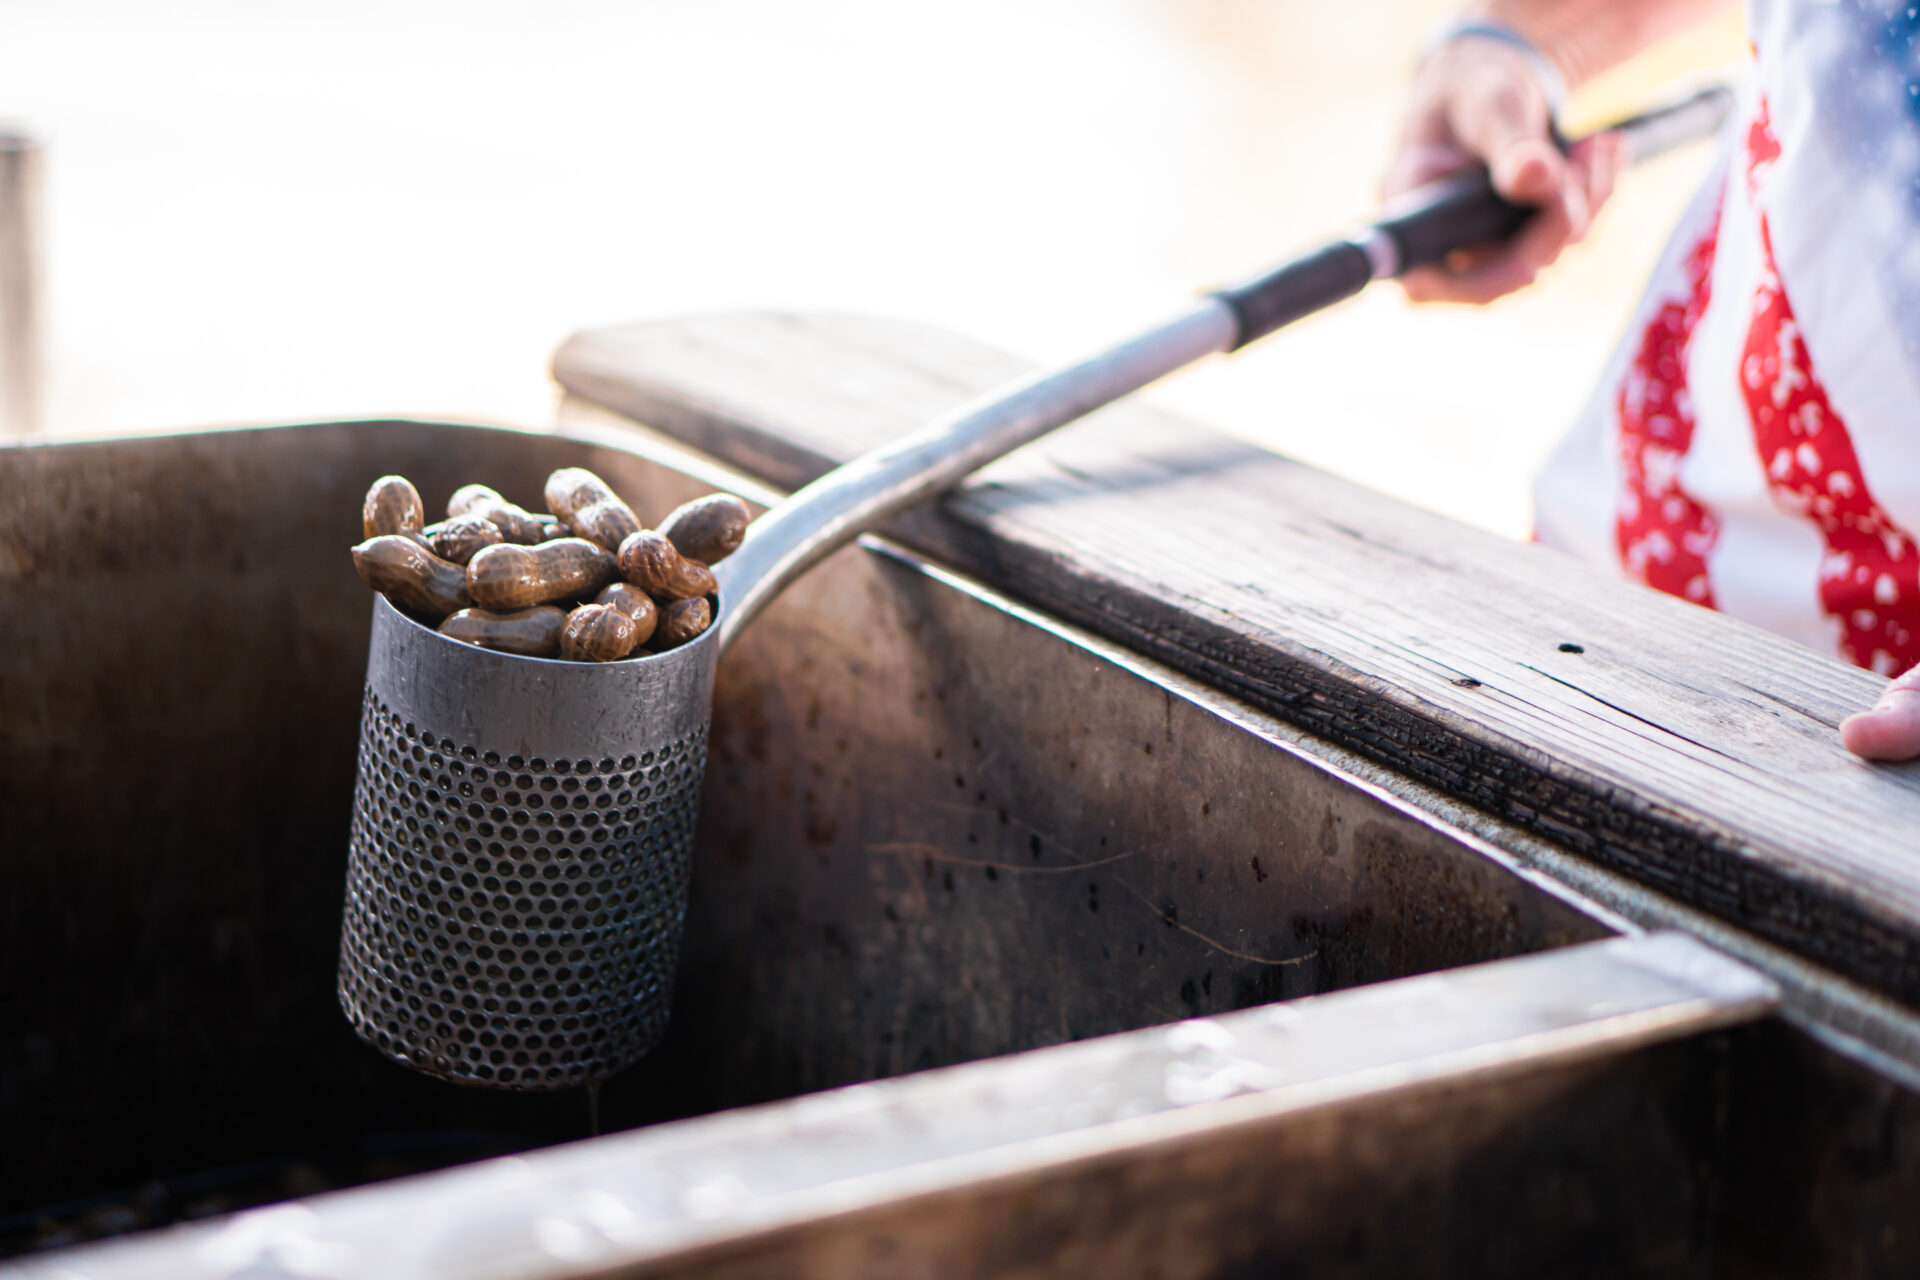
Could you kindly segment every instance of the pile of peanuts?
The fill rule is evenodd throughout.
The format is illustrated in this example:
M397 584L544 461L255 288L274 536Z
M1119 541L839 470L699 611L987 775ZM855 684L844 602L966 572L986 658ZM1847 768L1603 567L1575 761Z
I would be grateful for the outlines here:
M351 550L360 577L396 606L453 639L517 655L600 663L647 656L685 644L709 628L717 585L709 566L737 548L750 515L739 498L719 492L681 505L650 531L600 477L582 468L562 468L548 477L544 492L549 514L528 513L485 485L467 485L452 494L446 520L426 526L419 491L402 476L383 476L370 488L363 506L363 542Z

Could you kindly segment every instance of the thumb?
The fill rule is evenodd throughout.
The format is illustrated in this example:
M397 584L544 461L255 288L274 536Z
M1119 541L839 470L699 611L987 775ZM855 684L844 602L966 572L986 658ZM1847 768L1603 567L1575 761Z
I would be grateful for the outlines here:
M1458 100L1451 121L1456 138L1487 165L1496 192L1516 203L1540 205L1552 202L1560 195L1567 181L1567 164L1549 135L1549 114L1544 96L1530 80L1522 78Z
M1887 686L1872 709L1847 718L1840 726L1842 744L1853 753L1870 760L1897 761L1920 757L1920 666L1916 666Z

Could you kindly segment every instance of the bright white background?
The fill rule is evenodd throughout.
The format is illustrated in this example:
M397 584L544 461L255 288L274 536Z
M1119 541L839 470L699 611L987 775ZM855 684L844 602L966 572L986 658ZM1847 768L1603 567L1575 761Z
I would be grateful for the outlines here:
M47 140L48 426L86 432L395 412L545 422L553 410L545 360L573 328L697 310L756 307L856 310L932 320L1044 360L1079 354L1367 213L1422 33L1448 6L1428 0L913 0L337 0L321 5L204 0L0 0L0 117L26 123ZM1527 530L1527 476L1586 397L1670 220L1705 162L1697 151L1633 176L1594 239L1530 295L1483 311L1411 308L1387 288L1156 391L1161 402L1383 489L1512 535ZM1730 27L1654 59L1664 71L1738 50ZM1627 105L1658 78L1644 69L1586 99L1585 110Z

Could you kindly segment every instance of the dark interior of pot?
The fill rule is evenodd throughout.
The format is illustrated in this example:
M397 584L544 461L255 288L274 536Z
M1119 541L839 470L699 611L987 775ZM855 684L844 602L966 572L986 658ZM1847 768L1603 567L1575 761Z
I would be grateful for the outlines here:
M531 506L551 468L587 464L636 501L676 502L706 487L639 455L557 435L392 421L228 431L0 449L0 799L7 870L0 923L0 1251L20 1251L589 1135L585 1094L519 1094L450 1086L403 1070L357 1040L337 1007L333 984L371 597L350 566L361 494L377 474L409 475L434 507L457 485L480 480ZM599 1124L612 1129L1599 936L1603 928L1417 824L1398 824L1311 770L1282 787L1261 770L1274 749L1086 655L1064 656L1065 642L877 557L856 554L763 619L722 673L683 977L666 1045L603 1089ZM1017 644L1054 646L1019 660L928 662L945 645ZM1072 661L1091 694L1053 680L1029 698L994 683Z
M581 456L537 435L376 423L352 428L295 428L26 448L5 453L0 624L5 633L3 780L10 885L0 909L6 1063L0 1069L0 1217L108 1193L94 1226L298 1193L588 1134L586 1098L454 1089L394 1066L353 1037L333 995L347 831L371 598L344 553L359 536L356 493L380 470L410 472L430 491L477 476L530 477L535 501L543 472ZM607 1124L631 1125L686 1111L681 1091L644 1082L645 1070L607 1092ZM43 1229L13 1218L6 1244Z

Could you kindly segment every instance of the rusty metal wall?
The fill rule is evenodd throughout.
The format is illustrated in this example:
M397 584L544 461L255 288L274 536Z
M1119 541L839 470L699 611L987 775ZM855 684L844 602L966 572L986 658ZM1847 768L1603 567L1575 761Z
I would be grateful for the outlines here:
M608 1088L609 1122L625 1125L1596 936L1602 927L1447 837L1044 631L900 565L857 549L842 555L766 616L724 671L676 1031L655 1060ZM656 514L701 486L631 454L540 434L441 425L366 422L0 449L0 789L10 886L0 902L0 1118L0 1211L361 1132L479 1128L531 1144L584 1135L583 1099L506 1097L447 1088L392 1067L353 1041L334 1005L332 982L369 597L348 563L361 492L379 473L408 473L432 503L476 478L531 504L552 467L587 463Z
M507 1100L453 1089L388 1068L349 1033L332 994L370 598L345 553L359 537L359 495L384 470L409 471L442 500L456 480L495 475L518 499L536 499L543 467L577 459L580 450L522 434L390 423L182 435L0 448L0 803L9 872L0 925L0 1213L359 1133L420 1129L501 1130L522 1140L582 1136L586 1106L574 1097Z
M709 1088L713 1105L730 1105L1395 977L1602 936L1605 927L1433 827L1092 653L889 557L850 553L821 568L751 631L721 670L676 1051L689 1063L688 1088ZM698 489L662 471L655 506L671 505Z

